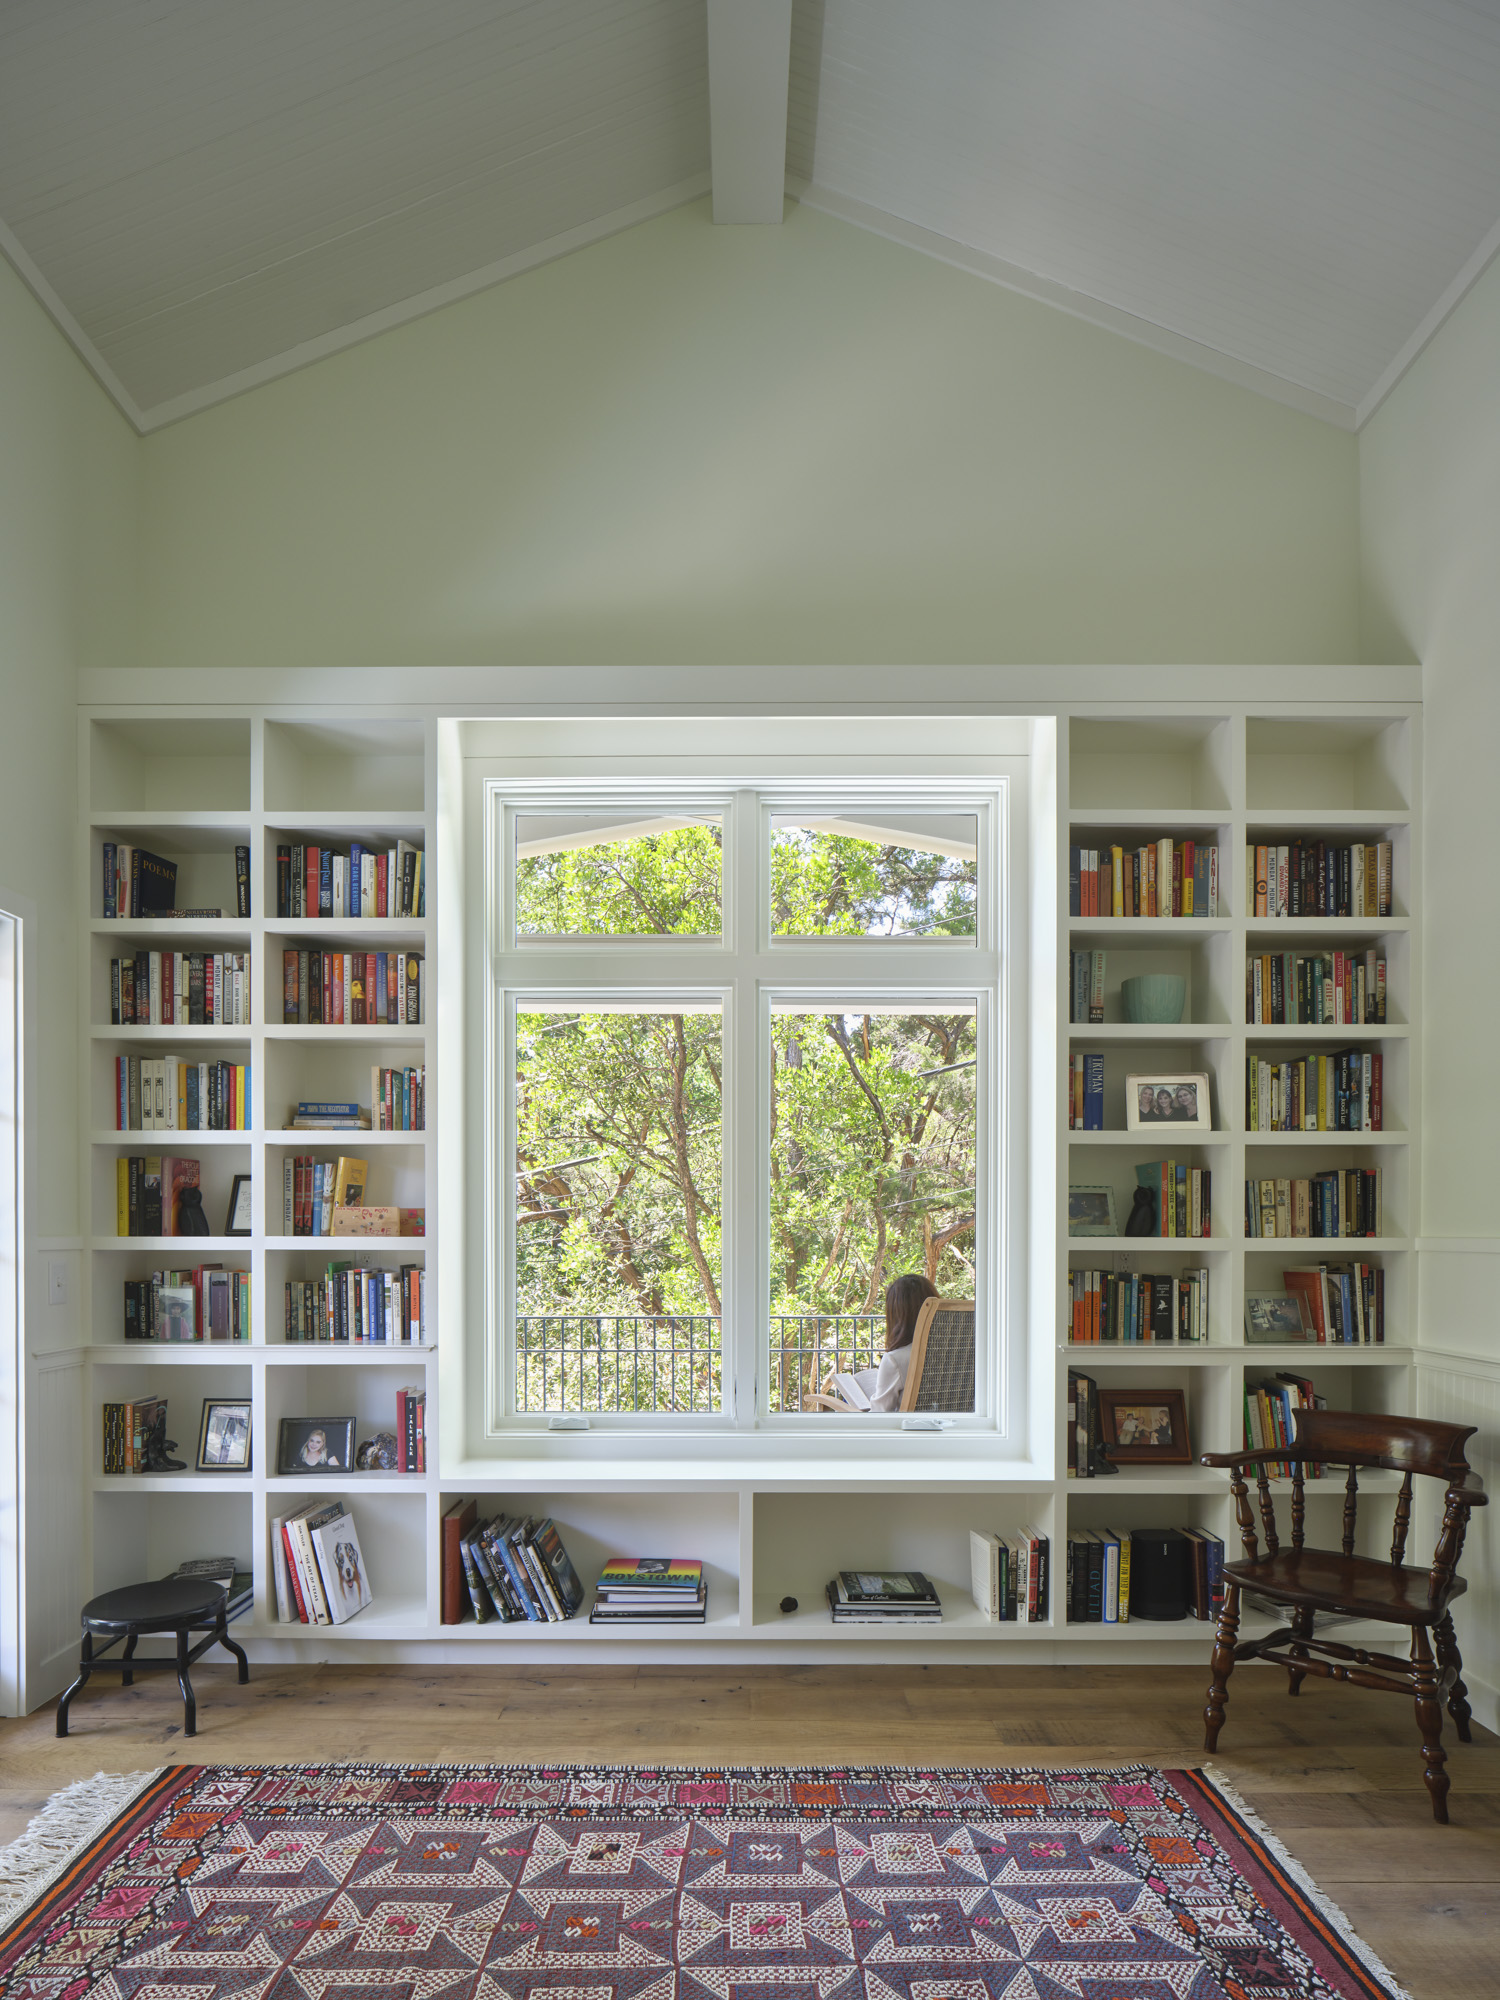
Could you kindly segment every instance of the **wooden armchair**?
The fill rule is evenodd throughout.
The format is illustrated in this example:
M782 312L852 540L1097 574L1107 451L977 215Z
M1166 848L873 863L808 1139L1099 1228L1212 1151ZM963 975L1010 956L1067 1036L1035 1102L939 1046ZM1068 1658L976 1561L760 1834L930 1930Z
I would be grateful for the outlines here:
M1449 1783L1441 1740L1443 1696L1461 1741L1470 1741L1470 1712L1449 1605L1468 1587L1456 1573L1471 1509L1486 1504L1486 1496L1464 1457L1464 1446L1476 1427L1341 1411L1298 1411L1292 1448L1202 1454L1202 1464L1229 1468L1244 1558L1224 1568L1224 1603L1217 1623L1205 1720L1205 1749L1214 1751L1224 1719L1228 1680L1237 1662L1260 1659L1287 1666L1292 1696L1308 1674L1412 1696L1423 1744L1424 1776L1437 1822L1446 1823ZM1363 1466L1401 1472L1389 1560L1356 1556L1358 1473ZM1341 1554L1305 1546L1305 1465L1347 1466ZM1314 1637L1314 1615L1320 1611L1407 1627L1411 1633L1408 1659ZM1415 1475L1440 1479L1445 1487L1442 1527L1429 1568L1404 1565ZM1262 1638L1237 1643L1242 1590L1290 1611L1290 1622ZM1294 1467L1290 1487L1291 1547L1281 1547L1267 1467L1288 1462ZM1253 1470L1266 1549L1262 1555L1246 1479Z

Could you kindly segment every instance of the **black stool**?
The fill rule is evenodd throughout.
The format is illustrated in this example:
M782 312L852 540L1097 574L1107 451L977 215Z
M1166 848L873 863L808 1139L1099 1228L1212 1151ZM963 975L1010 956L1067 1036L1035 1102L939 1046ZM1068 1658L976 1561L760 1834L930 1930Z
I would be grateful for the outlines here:
M98 1668L121 1672L123 1686L132 1686L135 1668L175 1667L185 1707L184 1734L190 1737L196 1734L196 1704L188 1672L189 1665L215 1644L221 1644L237 1658L239 1684L248 1683L248 1662L244 1651L228 1637L226 1615L228 1596L222 1584L211 1580L170 1578L116 1589L94 1598L83 1607L80 1672L58 1703L56 1736L68 1736L68 1712L72 1699ZM138 1637L170 1632L176 1634L176 1661L134 1659ZM99 1656L123 1639L125 1648L119 1658L106 1660ZM188 1632L207 1629L209 1635L189 1650ZM104 1641L99 1653L95 1651L95 1639Z

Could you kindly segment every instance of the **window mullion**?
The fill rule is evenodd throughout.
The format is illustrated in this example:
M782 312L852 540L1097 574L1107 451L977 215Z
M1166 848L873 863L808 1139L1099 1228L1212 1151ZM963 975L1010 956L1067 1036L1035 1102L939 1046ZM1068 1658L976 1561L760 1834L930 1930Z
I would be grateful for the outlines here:
M725 937L732 958L725 1038L724 1223L725 1365L734 1382L733 1420L737 1429L753 1429L764 1393L765 1247L768 1171L763 1071L765 1038L757 975L762 928L761 812L758 795L752 790L736 791L726 816Z

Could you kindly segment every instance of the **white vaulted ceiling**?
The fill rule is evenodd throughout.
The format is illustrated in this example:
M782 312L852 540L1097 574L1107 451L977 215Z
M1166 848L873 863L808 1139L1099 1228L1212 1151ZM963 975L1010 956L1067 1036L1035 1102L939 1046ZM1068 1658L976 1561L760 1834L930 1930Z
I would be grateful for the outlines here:
M787 184L807 200L1346 422L1372 406L1500 242L1500 0L795 0L786 147ZM704 0L0 0L0 242L130 413L145 428L708 189L710 163L708 38Z

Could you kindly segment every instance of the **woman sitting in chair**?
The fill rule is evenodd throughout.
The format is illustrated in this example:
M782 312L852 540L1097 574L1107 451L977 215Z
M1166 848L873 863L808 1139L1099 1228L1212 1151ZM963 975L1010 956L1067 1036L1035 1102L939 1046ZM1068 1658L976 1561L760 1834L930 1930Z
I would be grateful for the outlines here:
M877 1368L861 1370L851 1378L868 1397L871 1413L889 1413L899 1410L911 1359L911 1344L922 1304L938 1295L936 1286L919 1274L903 1274L892 1281L884 1295L886 1322L885 1352ZM824 1395L834 1393L834 1375L824 1383Z

